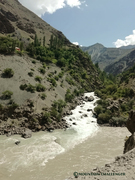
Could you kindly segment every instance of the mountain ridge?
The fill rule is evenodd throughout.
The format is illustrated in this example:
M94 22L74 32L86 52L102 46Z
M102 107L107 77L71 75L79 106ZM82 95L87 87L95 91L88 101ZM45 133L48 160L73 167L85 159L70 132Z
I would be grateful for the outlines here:
M101 70L105 70L106 66L110 66L108 65L112 64L132 51L132 49L128 49L116 48L108 48L103 46L102 44L97 43L91 46L85 47L81 47L81 48L84 52L88 52L89 55L91 55L91 58L94 64L97 63L98 63L99 66Z

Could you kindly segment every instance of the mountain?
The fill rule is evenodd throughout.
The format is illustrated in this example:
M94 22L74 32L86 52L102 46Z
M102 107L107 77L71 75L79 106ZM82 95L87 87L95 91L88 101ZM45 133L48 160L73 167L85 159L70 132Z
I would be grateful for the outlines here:
M132 67L133 67L133 66L135 63L135 50L132 50L131 52L122 58L118 59L120 60L108 66L106 66L106 68L104 70L109 73L116 75L122 73L122 72L127 70Z
M90 92L103 86L100 79L98 70L92 62L90 56L82 51L78 46L72 45L68 39L63 34L52 27L26 8L21 5L17 0L0 0L0 76L0 134L5 134L9 135L14 134L23 134L26 127L33 131L46 130L50 131L54 129L63 128L67 128L66 120L62 119L63 115L69 114L71 109L73 109L79 102L77 96L81 96L85 92ZM20 50L16 50L16 46L20 48Z
M89 55L90 53L93 63L95 63L93 64L98 63L101 70L104 70L106 66L107 66L113 63L114 62L118 61L118 60L126 55L130 52L132 51L132 49L128 49L116 48L107 48L105 47L101 44L98 43L91 46L87 47L81 47L81 48L84 52L88 52Z
M123 46L119 48L121 49L135 49L135 45L129 45L127 46Z
M54 28L40 18L35 14L20 4L21 3L17 1L19 0L0 0L0 33L1 35L5 35L9 34L12 37L16 37L22 41L26 44L27 44L33 40L36 33L42 43L44 35L45 37L45 44L47 45L49 42L51 35L57 36L58 38L63 39L64 43L68 45L72 45L68 39L59 31Z

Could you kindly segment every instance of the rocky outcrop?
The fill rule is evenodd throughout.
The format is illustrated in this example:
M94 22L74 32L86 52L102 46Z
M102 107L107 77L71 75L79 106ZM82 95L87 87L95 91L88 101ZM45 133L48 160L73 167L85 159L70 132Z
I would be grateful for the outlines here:
M129 131L133 134L135 131L135 110L132 110L129 115L128 121L127 121L126 125Z
M10 22L6 17L7 16L3 16L0 12L0 33L13 33L15 30L11 23Z
M125 153L133 149L134 147L135 149L135 133L134 133L126 140L124 148L124 153Z
M17 23L17 27L22 30L28 32L26 33L31 33L35 34L36 32L34 29L34 27L32 23L25 23L24 25L24 23L20 21L18 22Z
M126 125L128 129L131 133L132 135L126 140L124 148L124 153L125 153L133 149L134 147L135 149L135 110L132 110L129 115L129 117L127 121Z
M17 15L12 14L10 11L7 12L2 9L1 8L1 13L2 11L3 15L5 15L5 17L9 20L13 22L17 21L18 19Z

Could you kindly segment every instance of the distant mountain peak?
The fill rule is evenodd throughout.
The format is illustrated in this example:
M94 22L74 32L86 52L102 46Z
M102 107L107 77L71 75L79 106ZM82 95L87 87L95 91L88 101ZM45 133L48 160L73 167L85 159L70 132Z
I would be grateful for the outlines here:
M105 47L100 43L95 43L95 44L91 46L100 46Z

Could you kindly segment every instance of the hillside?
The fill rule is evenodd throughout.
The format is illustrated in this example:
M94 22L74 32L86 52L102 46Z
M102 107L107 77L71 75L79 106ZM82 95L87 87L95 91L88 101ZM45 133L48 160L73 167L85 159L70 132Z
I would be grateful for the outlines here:
M123 57L124 58L118 59L120 60L116 62L111 64L112 65L107 66L104 70L109 73L116 75L122 73L122 72L127 70L132 67L133 67L133 66L135 63L135 50L132 50L130 53Z
M93 91L98 87L102 87L102 85L98 71L93 64L89 55L85 53L76 46L70 43L63 34L48 25L44 21L21 5L17 0L11 0L9 1L0 1L1 11L1 17L0 54L0 87L1 85L0 94L0 134L5 134L9 135L14 134L23 134L24 128L28 128L33 131L46 130L51 130L59 128L66 128L67 124L62 118L64 114L68 114L70 109L74 108L78 102L76 97L81 96L84 92ZM15 50L17 45L21 50ZM17 25L21 22L21 26Z
M40 18L35 14L23 6L22 6L18 0L0 0L0 35L9 35L12 37L16 37L16 38L21 40L22 41L26 44L28 44L34 40L35 33L36 34L37 34L42 44L43 42L43 38L45 35L45 44L48 46L51 35L57 36L58 38L63 39L64 43L68 45L72 45L69 41L62 33L51 26Z
M107 48L105 47L101 44L98 43L91 46L87 47L81 47L81 48L84 52L88 52L89 55L91 55L92 60L94 64L97 63L98 63L99 66L101 70L105 70L106 66L107 66L117 61L121 58L128 54L128 53L132 51L132 49L128 49L116 48Z

